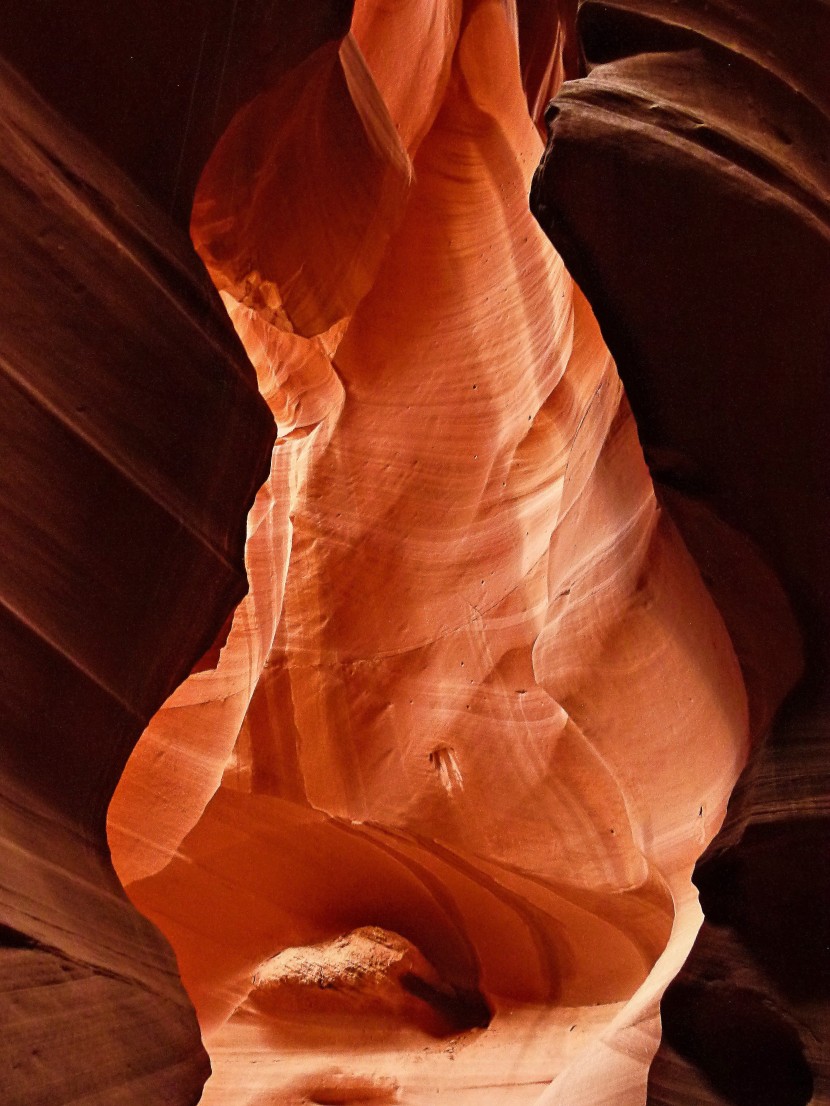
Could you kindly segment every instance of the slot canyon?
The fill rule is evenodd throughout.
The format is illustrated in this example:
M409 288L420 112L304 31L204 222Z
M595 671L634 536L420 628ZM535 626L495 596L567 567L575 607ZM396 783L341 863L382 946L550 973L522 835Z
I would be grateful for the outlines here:
M830 1106L830 573L827 476L830 458L830 2L823 0L182 0L38 0L8 7L0 27L0 449L0 1106L738 1106Z

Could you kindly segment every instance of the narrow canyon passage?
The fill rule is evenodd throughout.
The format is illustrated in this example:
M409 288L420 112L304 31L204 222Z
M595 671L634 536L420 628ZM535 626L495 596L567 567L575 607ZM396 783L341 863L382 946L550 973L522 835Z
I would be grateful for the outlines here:
M169 1106L453 1102L593 1106L823 1106L830 1101L830 882L825 858L830 815L830 625L828 367L830 360L830 3L826 0L310 0L52 1L6 5L0 33L0 1095L2 1106Z
M218 145L197 190L192 238L226 304L279 428L269 476L249 517L246 561L250 587L220 648L171 695L134 750L110 807L108 829L115 868L132 901L171 941L214 1068L203 1099L208 1106L431 1101L634 1106L644 1100L649 1063L659 1041L658 999L687 956L701 920L691 870L720 827L751 742L746 689L726 627L679 535L657 501L619 378L590 307L528 209L530 182L543 153L537 115L562 76L563 31L554 23L538 85L523 87L515 7L497 0L420 0L390 5L359 1L349 36L320 50L240 111Z

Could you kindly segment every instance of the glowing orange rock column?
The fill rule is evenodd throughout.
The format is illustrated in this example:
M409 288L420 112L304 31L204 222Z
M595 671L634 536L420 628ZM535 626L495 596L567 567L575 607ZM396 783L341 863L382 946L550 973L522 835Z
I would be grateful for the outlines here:
M621 385L589 308L528 211L527 190L543 149L520 84L515 11L496 1L357 5L352 36L324 50L241 113L220 144L201 184L192 232L255 365L280 427L271 476L251 517L248 562L251 585L214 670L194 674L156 717L125 774L109 820L116 863L132 897L171 939L215 1064L206 1103L300 1102L323 1092L415 1103L443 1092L471 1102L638 1103L659 1034L656 1001L687 953L700 919L690 878L694 862L718 828L747 748L746 701L732 646L694 566L656 502ZM453 1048L399 1004L399 1017L374 1017L351 983L369 941L338 939L368 925L412 944L437 974L412 1002L453 1002L462 1011ZM341 1012L260 1002L254 981L291 962L291 990L326 963L326 949L344 959L329 980ZM488 1029L462 1009L475 993L494 1015Z

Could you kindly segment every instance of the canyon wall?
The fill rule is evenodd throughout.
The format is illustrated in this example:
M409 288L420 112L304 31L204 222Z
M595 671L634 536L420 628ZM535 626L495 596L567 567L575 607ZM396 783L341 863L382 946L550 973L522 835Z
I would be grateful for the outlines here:
M215 1067L205 1102L263 1103L339 1095L418 1103L438 1092L460 1101L641 1102L659 1033L658 998L686 956L700 921L690 870L719 827L752 737L743 677L718 611L653 490L619 380L590 309L528 212L530 178L542 154L538 109L561 81L567 26L550 21L547 66L523 66L516 19L500 4L409 4L392 11L358 3L349 36L320 50L238 113L203 174L193 211L193 239L223 296L280 426L270 481L260 494L247 550L251 588L212 667L191 676L154 720L124 774L109 816L116 866L135 903L171 937ZM754 661L752 734L759 735L798 668L798 647L777 587L746 544L721 526L713 587L732 569L750 600L760 586L772 609L747 628L739 597L733 631ZM780 652L774 664L752 645L760 625Z
M830 11L825 3L650 2L643 0L586 1L579 11L584 78L567 84L549 112L550 142L533 191L534 210L592 303L625 382L652 471L672 493L668 504L702 567L716 552L713 542L700 539L678 492L711 509L754 541L787 589L805 640L807 672L743 781L729 828L696 876L708 922L689 965L663 1010L667 1042L652 1073L651 1099L656 1103L724 1101L782 1106L828 1101L827 1012L830 985L826 935L830 930L830 896L823 857L828 839L827 688L829 622L827 364L830 357L830 119ZM743 1027L739 1045L731 1028L736 1017Z
M2 541L0 547L0 666L2 738L0 757L0 1098L6 1106L54 1106L58 1103L196 1103L209 1067L170 947L128 901L110 863L105 834L106 807L132 748L154 711L192 666L246 590L243 558L247 508L265 473L274 427L249 367L185 238L3 64L0 158L0 278L4 310L0 340Z
M826 640L827 158L827 6L644 1L518 3L411 0L401 3L142 5L140 12L90 1L13 8L0 33L3 70L2 216L4 442L2 871L2 1101L24 1106L200 1101L217 1105L307 1102L512 1103L797 1106L827 1101ZM222 299L212 290L184 233L192 214L192 238Z

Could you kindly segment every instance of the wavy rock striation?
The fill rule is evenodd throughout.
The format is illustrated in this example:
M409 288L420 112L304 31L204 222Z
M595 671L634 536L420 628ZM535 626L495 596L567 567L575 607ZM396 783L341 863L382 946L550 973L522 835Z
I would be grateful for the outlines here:
M830 93L830 8L821 1L788 6L766 2L634 0L584 1L578 18L586 75L564 86L551 110L549 147L533 189L533 208L591 301L624 379L654 472L751 536L789 591L806 645L807 676L741 783L727 831L695 877L711 921L664 1009L667 1042L652 1073L650 1101L796 1106L829 1100L828 1013L830 978L825 935L830 927L830 901L819 844L827 840L828 643L830 636L826 475L830 461L826 418L830 280ZM789 653L751 623L770 608L761 585L741 645L722 603L750 688L764 689L756 661ZM701 565L711 559L712 543L695 537L696 524L675 494L673 511ZM749 658L745 645L754 635L756 659ZM732 1030L736 1017L743 1026L739 1043Z
M0 1100L9 1106L195 1104L209 1067L170 946L125 898L103 838L108 803L108 838L131 899L171 940L215 1068L205 1104L454 1102L797 1106L828 1101L827 784L826 366L828 355L828 5L818 0L787 7L764 0L583 0L482 0L325 1L121 6L56 0L3 13L0 51L59 113L49 110L4 64L0 72L0 274L5 312L0 344L0 531L0 872ZM202 176L192 234L255 367L263 402L218 301L181 234L205 159L237 107L265 88L233 121ZM532 204L560 259L528 213L527 194L560 85L558 94ZM653 489L615 365L619 366L659 489ZM799 671L802 634L808 675L782 714L775 710ZM799 628L756 548L786 584Z
M45 3L8 4L0 28L0 54L36 89L39 95L127 176L139 190L186 230L196 186L207 157L236 110L271 80L302 61L312 50L349 29L351 0L255 0L242 4L237 0L182 0L173 7L165 0L142 0L137 4L115 4L102 0L49 0Z
M691 870L720 827L751 742L797 670L798 650L777 588L731 531L720 530L712 580L762 580L774 608L762 623L782 645L775 678L740 612L730 622L746 673L762 674L747 696L739 659L699 571L655 494L616 369L589 306L528 209L528 187L542 153L538 113L575 52L569 10L481 0L413 0L395 5L356 3L350 34L318 50L238 113L202 176L193 212L192 237L227 305L279 427L270 474L249 518L246 557L251 588L217 647L156 715L123 773L107 824L117 870L133 901L171 940L215 1069L203 1102L239 1106L315 1101L431 1102L437 1092L459 1103L640 1104L659 1035L658 1000L690 950L701 921Z
M242 558L246 516L273 442L273 423L248 366L185 239L130 185L4 65L0 69L0 290L4 307L0 362L0 854L0 1098L5 1106L53 1106L60 1104L196 1103L209 1067L170 947L128 901L110 863L105 834L106 808L128 755L148 720L209 644L222 620L246 590Z

